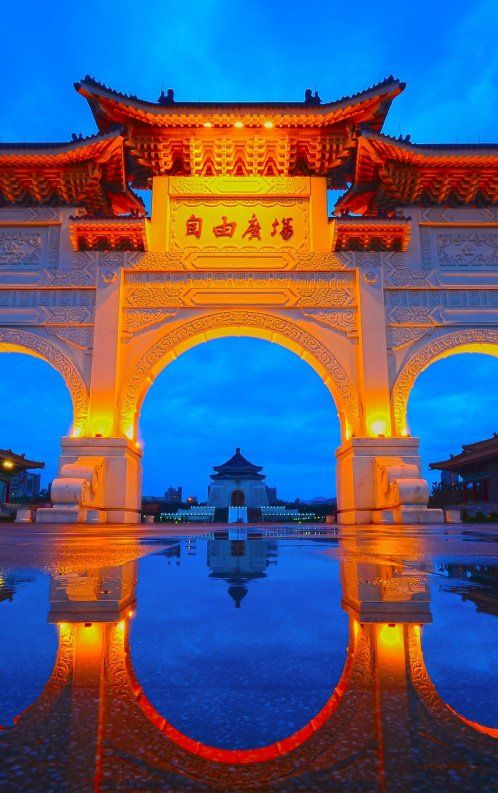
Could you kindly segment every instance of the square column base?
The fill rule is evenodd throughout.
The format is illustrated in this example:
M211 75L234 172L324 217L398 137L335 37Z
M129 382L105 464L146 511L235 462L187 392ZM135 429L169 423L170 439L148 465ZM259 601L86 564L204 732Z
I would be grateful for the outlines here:
M61 441L62 450L59 462L59 479L64 481L64 466L77 464L84 466L86 457L90 466L98 458L103 459L103 469L99 476L97 491L82 503L56 504L51 508L37 510L36 523L128 523L135 524L141 522L142 451L137 445L124 438L83 438L63 437Z
M401 459L403 464L415 466L420 477L421 463L419 453L419 438L352 438L337 449L337 481L338 523L345 525L370 524L411 524L444 523L443 511L438 509L429 509L423 504L402 504L386 508L380 505L377 491L376 472L376 461L383 457Z

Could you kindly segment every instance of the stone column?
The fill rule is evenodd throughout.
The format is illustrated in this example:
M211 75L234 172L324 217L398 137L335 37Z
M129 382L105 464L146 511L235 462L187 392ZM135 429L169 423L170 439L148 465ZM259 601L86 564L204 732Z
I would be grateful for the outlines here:
M359 338L357 359L358 383L363 409L362 425L364 437L353 437L345 441L337 451L337 476L338 522L345 524L384 523L416 523L443 522L442 510L427 510L428 487L421 475L421 464L418 439L395 437L390 404L390 389L386 334L383 279L380 254L376 253L357 254L357 295Z
M139 444L124 438L120 431L117 409L121 372L121 357L123 353L121 329L123 281L123 270L116 267L115 260L106 265L106 254L101 254L98 268L95 304L95 318L90 385L89 413L85 436L61 438L62 451L60 459L58 478L53 482L51 495L53 508L37 510L37 522L54 523L140 523L142 469L141 464L142 452Z

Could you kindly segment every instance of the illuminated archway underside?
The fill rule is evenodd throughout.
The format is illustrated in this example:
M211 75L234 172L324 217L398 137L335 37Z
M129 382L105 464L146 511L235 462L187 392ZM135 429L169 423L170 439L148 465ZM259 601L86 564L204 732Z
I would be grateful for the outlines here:
M140 408L147 390L155 377L164 366L184 351L198 344L221 335L249 335L273 341L295 352L307 361L320 375L331 392L346 423L346 435L358 433L360 424L360 406L356 389L334 354L317 339L298 326L278 316L246 311L228 311L203 316L182 325L165 335L149 349L137 364L123 390L124 394L121 406L121 426L124 434L133 437Z
M498 356L498 331L483 329L469 329L442 335L432 342L422 347L410 358L401 371L393 388L392 397L396 429L402 435L407 434L407 408L411 391L419 375L433 363L456 354L467 353L481 353Z
M0 328L0 351L17 352L31 355L45 361L61 374L65 382L71 396L73 411L72 434L81 435L86 429L89 405L88 391L80 373L72 361L56 347L40 336L20 330Z
M408 436L405 415L409 392L418 373L436 358L469 348L494 351L498 329L498 145L427 145L389 138L381 130L392 102L405 86L392 76L355 95L324 103L307 90L304 101L244 103L178 102L169 94L152 103L122 94L87 77L74 87L88 102L99 130L95 135L57 144L0 144L0 323L6 340L24 335L26 349L47 359L66 379L74 404L73 436L62 439L60 474L52 487L53 510L37 510L38 522L138 522L141 517L141 455L135 432L141 403L153 377L174 357L200 341L236 333L272 340L294 351L316 369L332 393L341 421L341 445L337 452L338 520L342 523L427 523L444 519L441 510L427 510L428 486L422 478L418 439ZM133 187L152 190L152 213L149 219ZM327 193L330 189L345 190L331 219L328 215Z

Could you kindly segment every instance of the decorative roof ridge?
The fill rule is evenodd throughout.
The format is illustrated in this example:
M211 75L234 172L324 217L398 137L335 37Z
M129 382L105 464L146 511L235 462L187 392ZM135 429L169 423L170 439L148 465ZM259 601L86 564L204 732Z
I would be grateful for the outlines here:
M498 143L464 143L460 144L456 143L416 143L410 140L410 135L397 137L388 135L384 133L376 132L368 127L360 125L358 129L358 137L385 142L394 143L399 147L408 150L416 150L423 154L427 150L435 150L440 152L445 150L466 151L470 151L474 150L481 151L487 150L498 151Z
M222 464L217 466L213 466L214 470L218 471L225 468L230 467L230 463L235 460L239 460L248 467L259 471L263 469L263 466L258 466L254 464L249 461L242 455L240 451L240 447L236 447L235 453L226 461Z
M20 464L25 464L29 467L34 467L45 468L45 462L37 461L30 460L26 458L24 453L20 454L14 452L10 449L0 449L0 458L7 458L12 459L12 462Z
M22 143L14 142L0 143L0 154L4 151L11 153L17 151L35 151L39 149L46 153L53 149L61 152L77 149L91 143L109 140L120 137L124 139L125 135L123 127L115 124L112 128L105 132L97 132L84 137L75 137L71 140L67 141L49 142L26 142Z
M477 446L492 442L493 441L498 441L498 433L494 433L490 438L486 438L479 441L472 442L467 444L462 444L462 450L466 450L472 448L476 448Z
M174 102L165 105L157 102L141 99L134 94L126 94L110 87L87 74L81 81L74 83L74 88L80 94L85 84L115 97L134 101L151 108L160 109L165 113L175 108L237 107L256 108L278 108L291 107L295 109L299 108L309 110L310 114L317 112L324 111L347 102L355 102L372 94L380 93L384 89L391 85L401 93L407 84L391 75L367 88L349 95L345 95L335 100L318 104L299 101L269 102L260 101L234 102L213 101L209 102Z
M126 223L135 222L143 224L146 219L144 215L133 214L115 215L109 214L96 214L92 215L76 216L70 215L69 220L74 223L92 223L101 222L106 223L113 222L117 223L121 222ZM139 196L135 196L138 198L141 200Z
M467 444L462 444L462 451L455 454L450 454L448 459L429 463L430 468L437 468L439 466L465 459L471 456L472 452L478 451L480 447L485 447L485 445L495 441L498 443L498 433L494 433L492 437L471 443Z
M408 216L402 216L388 217L369 215L370 216L354 215L336 215L338 216L333 216L329 219L344 222L356 222L364 224L369 223L373 225L380 223L385 223L393 225L411 222L412 218Z

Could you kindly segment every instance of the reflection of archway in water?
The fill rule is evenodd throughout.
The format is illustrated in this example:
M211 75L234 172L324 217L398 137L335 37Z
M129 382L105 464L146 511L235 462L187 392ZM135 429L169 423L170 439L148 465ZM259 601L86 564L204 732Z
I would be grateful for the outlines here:
M46 603L49 586L48 575L32 570L18 569L14 566L1 569L0 581L0 618L1 622L0 659L0 672L4 694L0 699L0 735L3 728L11 727L20 712L31 706L33 700L38 701L43 695L54 664L54 657L58 652L58 640L56 627L46 621Z
M222 766L247 768L250 775L247 779L254 786L282 779L282 775L301 773L306 766L311 769L328 755L327 762L336 762L343 739L366 763L367 749L382 739L377 721L381 716L375 690L386 673L386 669L375 671L375 651L371 641L377 627L381 632L391 626L361 625L352 620L346 663L339 681L327 703L313 718L298 731L284 739L260 748L244 750L230 750L214 747L193 739L178 730L161 715L148 700L135 675L131 662L127 638L122 637L126 660L125 665L129 688L134 701L146 719L155 729L157 736L161 735L181 750L181 757L177 759L186 775L227 782ZM448 736L454 736L460 752L462 746L478 753L490 748L490 744L482 744L482 740L498 739L498 731L470 721L458 713L440 698L427 672L420 642L420 626L408 624L402 627L401 646L406 648L406 685L414 691L430 718L440 753L445 749L444 742ZM393 751L399 753L397 747L382 746L382 752ZM306 745L311 740L319 741L314 750ZM421 720L426 732L431 729L431 724ZM392 681L387 687L392 695ZM403 732L408 727L401 722ZM387 673L389 681L392 670ZM155 748L150 747L156 757Z
M313 482L307 483L310 488L318 478L317 490L309 493L333 492L334 448L340 445L340 427L336 418L337 409L328 389L309 363L281 345L244 334L241 338L230 336L190 347L168 366L164 365L154 384L145 397L140 416L140 433L144 443L144 493L158 492L163 482L151 483L151 460L163 459L174 472L172 482L188 482L195 472L199 480L192 492L204 499L212 466L231 454L234 446L242 446L242 452L253 462L263 466L269 483L278 487L283 483L266 455L286 465L290 452L299 448L299 466L296 461L296 479L300 480L306 469L313 470ZM230 491L225 505L244 506L251 503L245 496L244 503L232 501ZM288 499L296 497L295 487L289 486ZM321 484L319 477L321 463L323 474ZM263 453L253 447L262 445ZM243 490L236 484L234 490Z
M301 729L282 741L254 750L223 750L195 741L174 728L149 702L130 664L127 618L118 623L108 623L95 627L104 642L90 641L98 654L94 661L96 699L88 698L89 711L82 710L81 686L85 687L76 636L88 643L84 625L61 624L57 663L41 697L16 720L15 727L0 737L9 762L22 765L27 755L40 758L40 767L31 764L27 771L34 778L47 767L47 759L56 757L57 767L52 766L52 778L66 780L68 768L81 767L74 741L69 742L66 718L73 694L78 700L77 716L98 740L85 742L87 769L95 767L95 779L136 781L139 789L181 788L184 777L218 789L261 790L289 785L289 789L322 789L320 782L340 788L346 779L360 789L379 789L387 771L394 785L407 764L404 779L424 783L433 768L438 768L439 779L454 781L455 767L461 774L480 772L479 780L488 768L495 768L498 755L498 730L491 730L462 718L442 701L428 676L420 644L420 627L409 623L398 628L383 648L378 643L391 626L352 622L347 659L341 678L325 707ZM393 690L400 686L400 706L393 711ZM63 752L53 752L59 740ZM81 671L75 678L75 666Z
M425 667L436 690L449 707L470 723L477 723L498 734L498 701L489 695L496 687L496 670L498 666L498 567L491 557L479 559L479 563L467 563L463 560L438 564L438 571L444 583L434 588L431 606L435 621L424 630L422 647Z
M357 640L358 632L352 631L345 664L339 680L330 697L320 711L301 728L289 736L262 747L247 749L228 749L212 746L190 737L173 726L154 706L147 697L135 673L131 658L128 632L122 637L126 671L130 690L140 710L161 734L183 750L204 760L227 764L238 764L243 765L263 763L283 757L303 745L327 723L336 711L344 694L348 689L354 670L354 645Z
M243 491L239 489L235 489L237 490L232 491L231 498L231 506L236 507L244 507L245 503L245 497Z
M288 545L280 555L276 581L271 581L277 555L276 542L261 539L237 540L219 538L208 541L206 562L210 573L202 577L203 587L193 584L193 567L198 568L198 555L182 552L182 565L186 566L185 575L180 575L174 570L165 577L165 557L160 555L142 560L137 596L140 605L132 624L131 643L132 665L153 707L168 718L177 729L201 742L234 749L256 748L281 740L310 720L324 706L342 673L348 641L348 617L340 606L338 579L324 572L332 566L327 552L313 540L305 539L307 559L314 558L321 572L310 597L309 573ZM148 613L157 615L153 623L141 617ZM148 584L162 575L160 586ZM164 604L169 602L175 606L164 611Z

